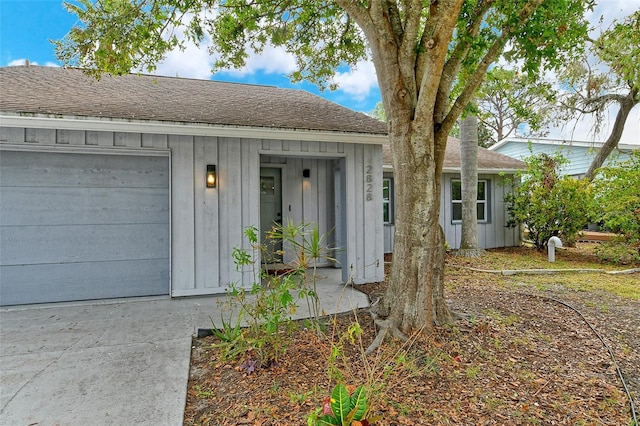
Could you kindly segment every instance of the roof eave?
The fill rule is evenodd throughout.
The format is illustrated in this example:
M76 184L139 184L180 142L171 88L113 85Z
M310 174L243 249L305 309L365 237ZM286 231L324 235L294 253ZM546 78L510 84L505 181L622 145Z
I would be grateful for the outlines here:
M514 174L524 169L524 166L522 169L512 168L478 168L478 174L498 174L502 173L507 174ZM462 169L451 167L446 167L441 171L444 173L460 173ZM393 166L385 164L383 167L383 172L394 172Z
M560 147L569 146L599 149L604 145L604 142L596 141L578 141L555 139L533 138L528 139L518 138L506 138L487 148L490 150L495 151L508 143L527 144L535 144L548 145ZM617 149L621 151L631 151L640 149L640 145L628 144L622 143L617 145Z
M388 141L388 136L383 134L295 129L260 127L240 126L143 120L131 120L95 117L72 116L30 115L0 111L0 125L8 127L49 128L68 130L114 131L137 133L225 137L330 142L335 142L380 145Z

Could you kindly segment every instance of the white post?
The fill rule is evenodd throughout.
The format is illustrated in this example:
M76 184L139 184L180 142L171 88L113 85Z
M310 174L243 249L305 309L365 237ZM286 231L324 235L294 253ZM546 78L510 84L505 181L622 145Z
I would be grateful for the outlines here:
M549 262L555 262L555 248L558 247L562 247L562 242L558 237L554 236L548 240L548 254Z

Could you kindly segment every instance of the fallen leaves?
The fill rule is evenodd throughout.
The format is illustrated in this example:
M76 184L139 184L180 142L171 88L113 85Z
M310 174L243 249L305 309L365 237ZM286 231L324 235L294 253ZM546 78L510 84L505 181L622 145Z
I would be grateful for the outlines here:
M425 357L438 359L430 373L404 378L399 385L382 387L372 414L383 416L377 425L525 425L534 424L557 425L593 424L598 425L622 425L630 423L629 406L608 354L596 337L575 313L559 305L524 294L540 292L569 302L582 312L611 345L637 402L640 392L640 302L597 291L576 291L565 284L555 285L552 276L544 286L528 284L527 277L495 277L457 267L456 261L471 266L499 268L495 263L502 257L519 256L523 265L532 266L532 253L511 249L471 261L459 258L448 259L447 294L450 306L465 318L449 326L438 329L434 335L421 337L416 344L416 352ZM277 365L267 369L257 367L250 376L244 367L218 361L211 337L194 341L185 418L185 425L304 425L308 414L319 408L335 384L328 378L325 345L315 334L301 330ZM365 336L372 340L374 331L367 312L360 312L359 319ZM336 326L345 330L353 320L352 314L336 317ZM383 294L384 283L361 287L370 295ZM576 256L576 261L583 265L591 260ZM355 349L350 355L356 364L359 354ZM571 266L568 254L563 254L566 265Z

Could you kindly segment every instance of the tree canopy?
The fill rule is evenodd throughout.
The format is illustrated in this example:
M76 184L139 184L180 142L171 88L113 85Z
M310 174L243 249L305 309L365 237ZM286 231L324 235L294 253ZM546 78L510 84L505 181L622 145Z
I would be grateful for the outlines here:
M488 73L476 96L478 107L478 117L482 125L491 130L490 140L481 142L482 146L489 146L518 132L523 136L545 136L548 132L548 126L554 121L555 113L555 92L551 84L538 78L532 79L526 74L514 69L508 69L504 67L493 67Z
M579 52L588 26L583 13L593 6L593 0L284 0L103 0L96 2L80 0L68 5L78 15L80 24L56 48L62 60L85 67L118 74L135 69L152 70L159 59L182 42L175 34L180 27L189 41L201 42L207 33L213 42L212 51L217 69L244 65L249 51L261 52L267 45L281 46L296 58L298 67L291 78L308 80L326 88L339 65L354 65L365 57L373 61L388 121L396 186L396 226L394 254L400 261L394 262L387 291L377 311L387 329L406 333L448 321L449 313L444 297L444 235L439 223L440 180L448 134L476 91L490 66L505 51L510 60L521 64L522 73L536 73L543 67L557 67Z

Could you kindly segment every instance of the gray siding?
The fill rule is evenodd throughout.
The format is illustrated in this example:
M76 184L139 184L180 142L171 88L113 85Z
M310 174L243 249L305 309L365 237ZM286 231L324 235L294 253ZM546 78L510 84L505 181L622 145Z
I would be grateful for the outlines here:
M498 175L482 174L477 177L482 180L487 180L489 184L489 222L478 222L478 242L480 247L485 249L516 246L520 244L519 230L515 228L506 228L508 217L507 207L504 202L505 191L509 188L500 184L502 177ZM461 224L452 221L451 194L451 179L460 179L460 174L443 174L440 215L440 223L444 230L446 242L453 249L458 249L460 245L461 233ZM384 224L384 253L393 253L394 232L395 228L394 224Z
M115 239L129 237L142 244L150 238L156 238L160 229L138 230L136 222L145 219L146 210L158 209L159 197L165 199L164 214L170 216L170 259L159 260L145 267L151 279L155 279L149 269L163 266L166 276L170 270L171 296L183 296L222 293L231 282L248 285L254 282L256 267L237 272L231 258L234 247L252 250L242 231L248 226L259 226L259 176L261 164L282 167L284 217L297 222L316 222L322 234L331 232L333 243L339 247L336 257L340 256L344 279L359 283L383 280L383 246L381 190L382 182L382 153L380 145L369 145L323 142L119 132L14 128L0 127L0 143L7 149L17 146L22 150L41 151L46 158L61 150L63 156L93 154L98 159L108 154L137 159L164 154L165 165L170 171L168 188L154 195L154 189L133 189L117 199L109 198L102 189L93 190L75 216L80 223L89 221L97 210L116 221L127 221L129 231L113 235ZM128 288L143 278L136 267L123 267L119 270L121 285ZM205 171L207 163L217 166L217 188L205 188ZM144 200L149 205L142 210L134 209L126 214L116 205L128 206L132 200ZM87 236L70 242L67 257L74 251L80 252L91 238ZM107 180L125 179L127 174L118 168L106 171ZM90 272L98 276L105 272L100 265L80 273ZM64 211L52 214L53 220L64 220ZM302 180L302 169L312 170L310 178ZM107 201L101 208L95 203L104 196ZM34 184L34 194L43 194L43 190ZM74 189L65 187L59 191L68 193ZM27 212L26 216L35 216L38 212ZM91 223L87 223L89 229L98 229ZM32 195L14 195L23 199ZM126 291L120 289L122 296L127 296ZM26 175L24 179L38 179ZM25 251L23 260L29 257Z
M338 248L334 256L339 259L344 281L352 281L357 284L384 280L383 268L382 189L382 151L380 145L362 145L325 142L313 142L262 140L261 162L265 165L282 167L283 191L283 220L291 219L294 223L305 222L317 223L321 234L329 234L329 242ZM302 179L302 169L311 169L310 179ZM290 259L285 250L285 262Z
M488 180L489 194L489 221L478 223L478 242L480 247L485 249L515 246L520 244L519 232L518 228L507 228L508 214L504 198L507 187L501 184L502 176L496 175L479 174L478 180ZM458 249L460 245L461 233L461 224L452 221L451 185L452 179L460 179L460 174L443 174L443 180L441 200L440 223L444 227L446 240L451 249Z

